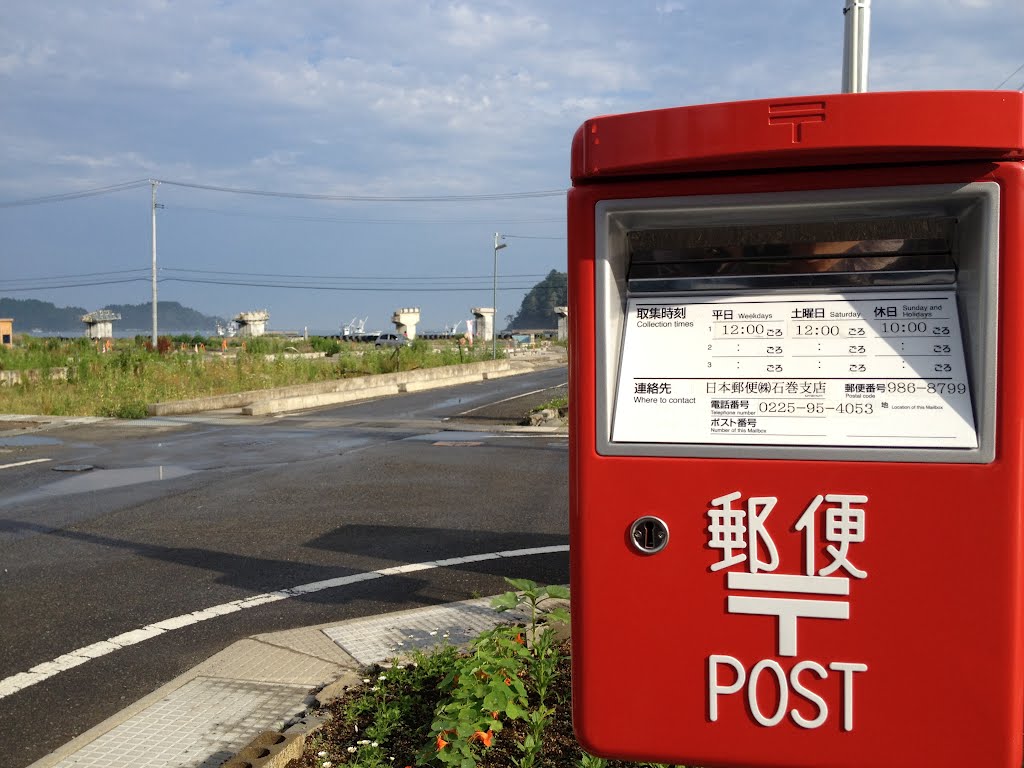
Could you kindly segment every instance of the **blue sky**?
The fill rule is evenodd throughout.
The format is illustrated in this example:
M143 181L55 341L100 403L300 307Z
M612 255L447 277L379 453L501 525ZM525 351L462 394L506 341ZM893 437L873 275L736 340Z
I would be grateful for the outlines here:
M221 317L252 309L268 309L271 329L334 331L354 317L367 317L367 329L386 329L397 307L420 306L421 330L438 329L468 317L470 306L490 306L494 231L509 235L499 257L499 317L516 311L526 291L552 269L566 269L564 197L559 194L496 200L486 196L565 190L571 137L582 120L595 115L710 102L837 92L841 86L843 0L295 0L135 0L131 2L6 0L0 13L0 295L96 309L108 304L149 302L151 188L144 184L108 194L24 206L12 203L154 178L175 182L158 187L159 296ZM1019 0L873 0L870 90L1021 88L1024 84L1024 3ZM307 198L227 193L199 186L312 196ZM386 201L411 197L463 197L456 201ZM323 196L379 199L328 201Z

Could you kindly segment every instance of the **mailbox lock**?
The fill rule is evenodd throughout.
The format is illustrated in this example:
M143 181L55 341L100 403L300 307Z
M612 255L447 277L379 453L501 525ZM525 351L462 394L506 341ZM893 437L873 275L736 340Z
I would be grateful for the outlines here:
M665 522L655 516L645 516L634 521L630 527L629 538L636 551L642 554L648 555L657 553L664 549L669 539L669 531Z

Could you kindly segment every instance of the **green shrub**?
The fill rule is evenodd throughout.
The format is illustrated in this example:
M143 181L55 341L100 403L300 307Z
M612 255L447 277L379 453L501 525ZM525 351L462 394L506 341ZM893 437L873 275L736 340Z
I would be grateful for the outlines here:
M147 403L140 401L128 401L114 404L103 409L105 411L102 415L118 418L127 419L143 419L148 417Z
M314 351L325 353L328 357L337 355L341 350L341 345L337 340L321 337L312 337L309 341L310 345Z

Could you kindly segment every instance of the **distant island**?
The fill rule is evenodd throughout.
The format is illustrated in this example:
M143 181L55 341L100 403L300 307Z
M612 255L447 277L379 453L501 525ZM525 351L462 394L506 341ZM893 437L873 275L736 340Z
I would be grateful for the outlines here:
M52 303L31 299L22 300L18 299L0 298L0 317L15 319L15 332L41 331L62 332L84 328L81 317L94 309L108 309L121 315L121 320L115 322L115 329L119 331L137 330L144 333L152 329L152 304L122 305L114 304L88 310L80 307L58 307ZM227 320L221 317L204 315L177 302L162 302L158 303L158 321L160 333L214 332L218 325L227 326Z

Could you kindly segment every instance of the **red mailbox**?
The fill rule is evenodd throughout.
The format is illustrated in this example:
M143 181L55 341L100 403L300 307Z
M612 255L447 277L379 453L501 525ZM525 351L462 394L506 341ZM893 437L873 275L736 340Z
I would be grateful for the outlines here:
M1016 92L914 92L835 95L710 105L595 118L582 125L573 143L569 222L571 361L571 559L575 728L583 748L604 756L699 765L814 767L965 766L1018 768L1021 764L1024 699L1022 604L1024 417L1024 289L1024 95Z

